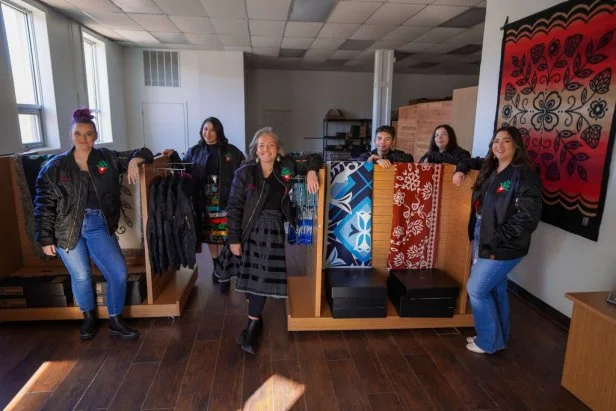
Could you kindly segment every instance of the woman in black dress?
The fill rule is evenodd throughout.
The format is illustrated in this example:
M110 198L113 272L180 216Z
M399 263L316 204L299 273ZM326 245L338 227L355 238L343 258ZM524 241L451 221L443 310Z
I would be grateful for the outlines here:
M280 298L287 298L287 279L285 255L285 237L284 220L293 225L297 222L294 210L290 205L289 192L293 184L293 177L298 173L306 173L307 190L311 193L316 193L319 187L317 173L322 164L322 158L318 153L304 157L305 170L299 170L292 158L283 156L282 148L278 137L270 127L258 130L249 147L247 163L237 170L231 189L227 210L229 221L228 250L221 255L222 270L217 273L221 282L228 282L232 277L236 277L236 291L246 293L248 301L248 324L238 338L238 343L244 351L255 355L257 341L263 326L261 314L267 297Z

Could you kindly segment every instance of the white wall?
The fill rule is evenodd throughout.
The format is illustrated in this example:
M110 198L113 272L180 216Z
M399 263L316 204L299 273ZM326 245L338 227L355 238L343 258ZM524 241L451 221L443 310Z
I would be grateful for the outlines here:
M372 118L372 99L373 73L309 71L292 71L248 69L246 82L247 94L247 138L259 128L267 125L263 112L270 110L290 111L290 128L289 135L280 135L287 151L320 150L322 146L321 140L306 140L305 137L321 137L324 117L329 108L340 108L353 118ZM393 81L394 89L392 100L392 109L408 104L409 99L422 98L438 98L450 96L455 88L477 85L478 76L417 75L405 74L396 74Z
M596 243L547 224L541 223L533 236L530 252L510 276L512 280L548 304L570 317L572 305L564 296L565 292L608 290L616 287L616 254L613 249L616 242L616 180L612 166L608 187L604 213L598 242ZM473 149L474 155L485 155L492 134L496 107L501 51L502 33L500 29L508 15L511 22L548 8L562 2L558 0L489 0L487 9L479 84ZM616 159L612 159L612 165L616 164Z
M241 151L245 149L244 61L242 52L224 52L181 50L179 58L180 64L180 87L145 87L143 73L143 48L126 48L124 52L124 69L129 141L132 146L144 145L149 138L144 135L151 125L143 123L143 104L169 104L175 107L180 104L184 106L185 119L169 118L168 121L178 125L178 131L170 133L164 142L167 148L173 148L181 152L198 142L201 123L206 117L214 116L220 119L224 126L226 135L231 143L237 146ZM153 147L157 151L162 147Z
M81 26L72 20L39 3L31 3L45 12L47 32L35 32L40 48L45 43L49 43L49 52L40 57L40 69L43 81L48 87L43 90L45 131L48 145L58 151L64 151L72 147L69 129L72 113L75 108L87 105L86 81L83 60L83 52L81 40ZM107 57L108 76L110 84L111 118L114 143L104 146L119 149L127 149L125 105L123 78L122 48L114 43L105 39ZM22 151L17 120L17 114L11 73L4 71L9 60L8 49L4 55L6 36L2 33L0 45L0 99L3 105L0 111L0 122L3 126L3 135L0 141L0 153Z

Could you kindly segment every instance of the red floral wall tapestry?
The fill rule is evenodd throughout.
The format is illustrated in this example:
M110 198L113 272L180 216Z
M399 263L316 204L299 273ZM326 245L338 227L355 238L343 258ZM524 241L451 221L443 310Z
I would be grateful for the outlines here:
M612 0L579 1L573 0L556 6L513 23L505 25L501 61L498 104L494 128L510 125L520 128L530 158L538 168L542 180L544 206L542 216L543 221L597 242L604 205L612 150L616 128L616 35L616 2Z
M435 267L438 235L440 191L442 180L442 164L414 163L396 163L395 169L392 228L390 240L390 249L386 268L393 269L426 269Z

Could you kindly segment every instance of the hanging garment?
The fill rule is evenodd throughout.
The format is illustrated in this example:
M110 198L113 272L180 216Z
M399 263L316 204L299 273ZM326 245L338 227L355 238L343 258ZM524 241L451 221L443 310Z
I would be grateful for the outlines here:
M346 267L350 266L365 267L371 266L372 195L373 187L373 163L332 161L328 164L328 219L326 261L326 267Z
M397 163L395 169L392 228L387 269L426 269L433 268L436 263L437 240L439 216L440 194L442 179L442 164L413 163Z
M175 245L177 250L181 265L193 269L196 263L196 251L199 244L198 229L197 221L198 217L194 200L197 192L194 180L189 176L184 176L178 179L176 190L175 216L173 227Z
M162 178L157 175L150 184L149 188L150 192L148 202L148 219L146 229L146 236L148 244L150 264L153 273L158 273L162 272L158 256L158 236L156 212L156 204L158 196L157 192Z
M167 177L168 183L166 198L164 228L165 241L166 247L167 259L169 263L169 268L175 270L179 270L181 263L180 255L181 251L177 247L175 239L175 226L176 193L181 177L174 175Z

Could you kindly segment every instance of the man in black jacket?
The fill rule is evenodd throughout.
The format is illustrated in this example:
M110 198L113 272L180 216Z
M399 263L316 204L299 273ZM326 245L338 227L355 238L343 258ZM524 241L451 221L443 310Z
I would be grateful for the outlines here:
M396 135L395 128L385 125L380 127L376 131L375 142L377 147L375 150L365 153L360 156L360 160L377 163L383 168L387 168L391 167L392 163L401 162L406 162L410 163L414 161L413 156L400 150L393 149L396 139Z

